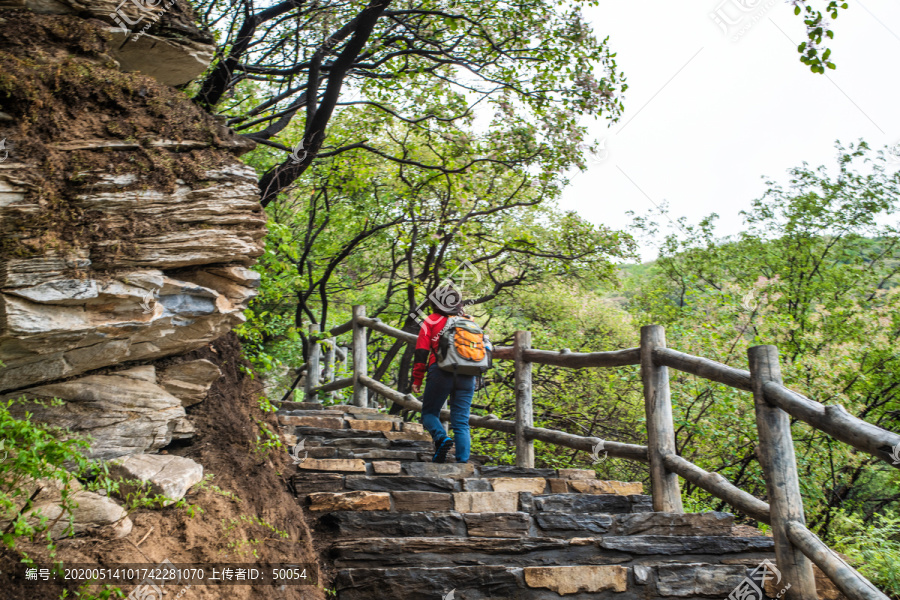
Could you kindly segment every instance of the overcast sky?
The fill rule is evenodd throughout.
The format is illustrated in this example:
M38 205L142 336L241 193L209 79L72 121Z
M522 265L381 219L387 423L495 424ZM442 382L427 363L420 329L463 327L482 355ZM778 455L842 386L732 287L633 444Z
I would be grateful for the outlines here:
M599 154L585 173L572 172L570 187L563 193L562 208L573 209L593 222L624 229L631 221L627 209L641 214L666 200L673 217L686 216L691 223L714 211L720 215L718 232L731 235L743 227L739 213L765 191L762 175L784 181L787 169L806 161L812 166L835 164L835 139L847 143L863 138L875 149L900 142L900 3L896 0L847 0L851 6L834 23L835 39L830 43L837 69L824 76L811 73L800 61L795 47L806 38L802 20L784 0L743 0L744 5L758 4L756 9L742 14L739 0L698 0L687 2L652 0L602 0L600 6L585 13L600 38L607 36L628 81L623 118L609 129L605 121L590 121L590 134L605 139L606 153ZM709 15L717 13L731 18L747 16L726 35ZM656 257L655 248L642 246L642 257L648 261Z

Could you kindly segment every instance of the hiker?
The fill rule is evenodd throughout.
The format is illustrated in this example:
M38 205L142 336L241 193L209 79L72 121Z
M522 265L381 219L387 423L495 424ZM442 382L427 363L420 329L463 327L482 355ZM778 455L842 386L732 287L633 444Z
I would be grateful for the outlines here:
M413 372L413 392L417 395L421 393L423 379L427 373L427 379L424 391L421 422L432 437L435 446L434 463L443 463L454 444L456 463L467 463L471 447L469 421L472 400L476 385L476 373L481 373L488 368L490 361L490 342L469 316L463 313L462 304L448 308L430 299L430 305L433 313L426 318L421 326L415 350ZM451 415L450 426L453 432L452 440L446 433L439 418L440 412L448 396ZM464 348L454 340L466 340Z

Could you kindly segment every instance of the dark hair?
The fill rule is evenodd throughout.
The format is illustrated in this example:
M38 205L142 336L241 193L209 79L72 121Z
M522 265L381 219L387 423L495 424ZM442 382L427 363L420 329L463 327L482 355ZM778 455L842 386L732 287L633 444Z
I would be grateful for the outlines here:
M437 288L431 292L428 296L429 305L434 312L443 316L452 316L462 314L465 305L460 290L451 285L449 286L445 285Z
M460 315L463 311L463 303L450 307L443 306L429 297L429 304L432 311L442 316L455 316Z

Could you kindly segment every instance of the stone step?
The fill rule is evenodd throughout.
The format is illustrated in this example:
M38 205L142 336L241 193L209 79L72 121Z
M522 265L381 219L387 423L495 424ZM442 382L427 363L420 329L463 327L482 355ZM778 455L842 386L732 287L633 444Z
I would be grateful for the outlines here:
M329 540L344 537L437 537L441 536L502 537L535 537L558 538L590 537L608 534L614 536L642 535L689 536L731 536L734 517L726 513L675 514L671 513L635 513L629 514L548 512L528 513L465 513L449 510L396 514L372 512L336 511L321 516L315 527L329 534Z
M389 439L386 434L395 434L392 439L406 439L417 440L419 437L399 431L393 432L394 431L371 430L347 428L326 428L315 426L294 426L292 433L299 438L314 437L319 437L333 439L356 439L378 437Z
M740 557L744 560L763 557L774 552L773 539L768 537L696 536L606 536L568 539L535 537L507 537L503 538L481 537L416 537L396 538L376 537L341 540L331 545L328 554L336 568L378 568L435 566L501 565L508 567L619 564L644 563L651 556L655 562L680 562L721 563L723 559Z
M319 403L285 401L283 402L277 401L272 403L272 404L280 409L287 410L324 410L325 406Z
M433 446L429 436L428 440L411 439L404 437L390 439L397 435L403 436L403 432L385 432L392 434L390 438L384 436L353 438L332 438L320 436L310 436L304 437L306 447L333 447L353 450L357 449L361 450L378 448L383 449L408 449L425 452L431 451L433 454Z
M527 492L465 492L451 491L447 482L440 478L416 477L414 483L411 478L385 476L367 477L326 477L335 473L321 473L316 477L297 476L293 479L299 500L312 511L352 510L437 511L452 510L462 513L515 513L566 512L571 514L587 512L613 514L650 512L650 497L635 495L630 496L563 494L535 496ZM322 471L324 463L336 463L348 473L367 473L364 461L316 459L307 459L297 468ZM382 493L387 499L386 503L379 502L375 509L369 499ZM550 517L542 519L548 528L553 526ZM559 522L555 526L561 530L565 523ZM408 486L416 486L424 489L410 490ZM415 505L408 504L415 494ZM359 487L367 489L348 489L348 487Z
M334 583L338 600L368 600L382 597L389 588L392 600L418 600L422 598L452 597L456 600L510 599L525 600L558 600L561 596L573 600L670 600L674 598L726 598L751 571L745 564L721 564L713 562L664 564L634 562L630 564L581 564L557 566L535 565L520 567L493 565L426 567L365 568L340 568Z
M299 416L322 417L334 417L342 419L344 418L346 413L339 411L334 411L326 409L313 410L307 409L280 409L274 413L278 416Z

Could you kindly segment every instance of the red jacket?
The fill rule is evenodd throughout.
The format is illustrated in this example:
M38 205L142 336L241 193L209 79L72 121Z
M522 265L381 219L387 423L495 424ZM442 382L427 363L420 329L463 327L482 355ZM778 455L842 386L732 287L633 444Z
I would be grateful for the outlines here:
M413 372L413 385L419 386L424 378L428 367L436 361L436 352L438 345L438 338L447 321L447 317L439 314L435 313L428 316L422 324L420 330L415 348Z

